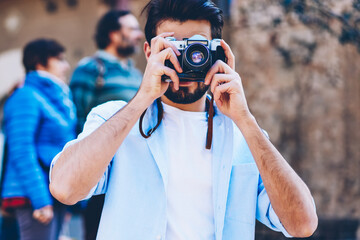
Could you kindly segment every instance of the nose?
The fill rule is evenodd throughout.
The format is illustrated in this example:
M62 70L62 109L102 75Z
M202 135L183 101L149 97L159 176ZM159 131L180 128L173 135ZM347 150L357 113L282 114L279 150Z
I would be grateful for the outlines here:
M64 67L63 65L64 69L64 72L68 72L70 69L70 65L68 61L64 61Z
M137 37L136 38L138 41L142 39L143 37L144 39L144 34L142 30L139 29L137 32Z

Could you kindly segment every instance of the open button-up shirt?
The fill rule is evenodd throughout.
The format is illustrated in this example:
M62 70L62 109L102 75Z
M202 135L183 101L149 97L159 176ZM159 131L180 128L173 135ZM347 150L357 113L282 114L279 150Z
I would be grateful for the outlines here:
M139 133L138 124L135 125L118 150L104 175L88 195L106 193L105 201L97 237L98 240L120 239L143 240L162 239L166 236L167 214L167 183L168 179L167 158L169 154L167 144L166 134L161 124L148 140L144 138ZM231 120L222 114L215 108L214 126L212 152L213 164L213 193L215 233L215 240L229 240L238 239L247 240L254 239L255 233L255 218L273 230L283 232L285 236L289 236L279 220L272 207L252 155L245 140L240 131ZM112 101L99 106L91 111L85 124L83 133L79 135L79 139L84 138L102 124L127 103L120 101ZM144 117L143 127L145 132L156 124L157 116L156 104L152 104Z

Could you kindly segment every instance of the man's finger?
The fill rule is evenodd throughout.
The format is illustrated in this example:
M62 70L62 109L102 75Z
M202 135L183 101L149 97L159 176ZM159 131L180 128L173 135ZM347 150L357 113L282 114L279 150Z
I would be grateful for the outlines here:
M174 85L174 88L177 90L179 90L179 78L177 74L173 69L163 66L162 70L162 74L164 74L168 76L169 76L172 81Z
M159 35L152 40L151 51L152 54L156 54L160 52L164 49L168 48L172 48L175 53L175 54L179 56L180 54L179 50L178 50L174 44Z
M166 32L162 33L156 36L151 39L151 43L150 43L152 47L154 44L155 44L158 39L163 38L170 37L174 35L174 32Z
M162 63L164 63L167 59L171 61L171 62L175 68L177 72L182 72L182 69L178 60L172 48L167 48L158 54L158 56L161 60Z
M156 36L163 37L161 38L169 37L174 35L174 32L164 32Z
M208 85L211 83L211 80L214 74L221 73L230 73L234 71L227 65L227 64L220 60L217 60L213 66L210 69L207 73L204 82L207 86Z
M213 93L214 99L217 105L222 106L224 104L224 100L222 96L223 96L224 93L228 92L231 86L231 82L229 82L222 85L216 86Z
M210 86L211 92L214 92L216 86L218 86L231 81L234 79L234 76L229 74L223 74L219 73L214 75L211 81L211 85Z
M224 50L226 58L227 58L227 64L231 69L235 70L235 57L229 45L223 40L221 40L221 45Z

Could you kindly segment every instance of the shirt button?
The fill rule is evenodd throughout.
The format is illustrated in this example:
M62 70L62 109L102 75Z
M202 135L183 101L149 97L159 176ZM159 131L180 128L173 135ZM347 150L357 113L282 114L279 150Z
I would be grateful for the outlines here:
M156 240L161 240L162 239L161 235L157 235L159 236L156 236Z

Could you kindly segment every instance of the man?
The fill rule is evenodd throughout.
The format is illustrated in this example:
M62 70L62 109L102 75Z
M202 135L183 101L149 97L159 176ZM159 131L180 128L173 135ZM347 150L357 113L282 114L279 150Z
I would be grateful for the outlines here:
M67 145L61 154L54 160L50 188L53 195L64 203L72 204L90 195L107 192L97 239L227 239L254 239L255 219L284 234L300 237L310 236L316 229L317 217L310 191L271 143L257 124L247 105L240 77L234 70L235 59L228 45L221 41L228 62L217 61L208 72L203 82L179 81L178 75L182 70L176 56L180 54L176 48L166 37L173 37L179 40L198 34L208 39L220 38L223 22L220 10L208 0L151 0L146 7L148 17L145 29L146 39L144 50L148 61L141 86L135 97L127 104L120 102L109 102L95 109L90 113L83 132L77 140ZM209 87L216 105L212 134L208 123L212 121L212 109L205 93ZM213 134L211 149L205 148L205 141ZM164 66L165 59L172 62L174 69ZM172 82L161 80L163 75L168 75Z
M120 100L129 101L136 93L140 85L142 77L138 69L136 69L130 57L137 51L140 42L143 37L143 33L140 28L137 19L129 11L115 10L111 10L102 17L99 21L96 30L95 39L98 50L94 56L82 59L73 74L70 84L77 110L78 122L78 132L81 132L87 115L92 108L100 104L110 100Z
M120 100L129 101L135 94L140 86L142 75L135 67L130 58L137 50L141 39L143 38L143 33L140 28L137 19L129 11L115 10L111 10L102 17L98 23L95 36L96 44L99 50L91 57L87 57L80 61L79 65L75 70L72 77L70 85L73 94L76 107L78 120L77 129L78 133L81 132L87 115L92 108L100 104L110 100ZM85 239L90 240L95 239L100 218L104 199L104 195L99 195L92 198L87 202L83 213L85 225Z

